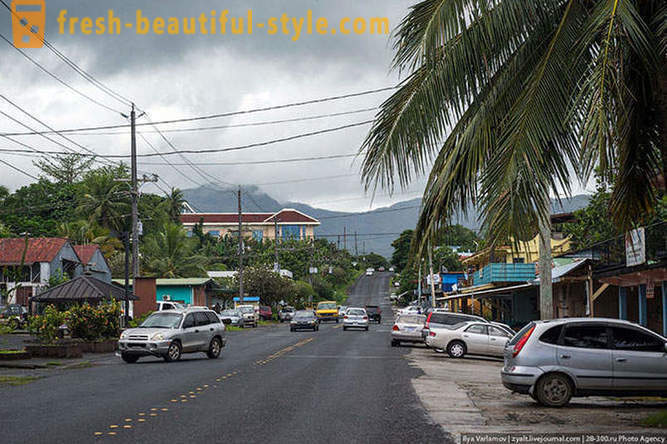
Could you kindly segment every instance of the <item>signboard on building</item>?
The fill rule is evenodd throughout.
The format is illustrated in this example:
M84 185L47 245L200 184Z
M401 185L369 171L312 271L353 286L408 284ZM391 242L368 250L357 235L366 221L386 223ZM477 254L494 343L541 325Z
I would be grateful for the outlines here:
M625 238L626 264L629 267L645 263L646 261L645 231L643 227L627 232Z
M427 285L430 285L431 283L431 279L433 279L434 286L440 284L441 280L441 278L439 274L434 274L432 275L428 275L426 276L427 280Z

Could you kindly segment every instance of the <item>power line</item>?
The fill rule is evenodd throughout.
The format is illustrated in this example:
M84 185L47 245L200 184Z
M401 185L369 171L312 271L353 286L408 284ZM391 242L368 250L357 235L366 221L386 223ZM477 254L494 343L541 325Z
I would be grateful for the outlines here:
M339 218L356 217L361 217L365 216L398 211L402 211L410 209L417 209L422 207L418 205L416 206L412 206L382 210L372 211L364 213L355 213L343 215L329 216L321 217L317 219L321 220Z
M181 128L171 129L164 129L160 131L163 133L174 133L195 132L237 128L254 127L314 120L335 117L358 114L365 112L377 110L377 107L335 113L325 114L287 119L264 121L235 124L221 125L202 127ZM121 135L128 133L124 131L104 132L85 132L73 131L69 134L74 134L80 136L96 136ZM143 133L157 133L157 130L150 130Z
M356 176L359 174L346 174L344 175L325 176L314 178L309 178L289 180L273 182L261 183L254 183L249 185L263 186L270 185L276 185L296 183L313 181L326 180Z
M31 174L1 159L0 158L0 163L2 163L15 170L19 172L36 180L40 180L35 176L34 176Z
M100 102L84 93L73 87L51 72L27 54L21 49L17 47L3 35L0 33L0 38L6 42L22 55L36 66L41 70L67 88L91 102L103 108L115 113L120 113L120 111L114 109Z
M206 120L239 115L248 114L281 109L344 99L378 93L395 89L397 87L393 86L378 89L318 99L260 108L200 116L185 118L165 120L149 123L137 123L136 126L160 125L187 122ZM125 128L129 128L129 124L121 125L109 125L86 127L63 129L57 131L61 133L66 133L86 131L93 131ZM22 133L6 133L6 135L17 136L33 135L36 133L30 132L24 132Z

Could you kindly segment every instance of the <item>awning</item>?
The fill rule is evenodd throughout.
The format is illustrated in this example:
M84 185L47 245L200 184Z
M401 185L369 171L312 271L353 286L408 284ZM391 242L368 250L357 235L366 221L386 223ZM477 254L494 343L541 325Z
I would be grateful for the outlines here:
M255 297L247 296L243 298L244 303L245 302L259 302L260 300L260 298L256 296ZM233 298L234 303L235 302L240 302L240 298L237 296Z
M479 291L453 295L439 298L436 298L436 300L442 301L461 298L472 297L481 297L489 295L492 296L496 294L514 290L522 289L531 287L534 285L530 283L525 283L525 284L503 287L499 288L489 289Z

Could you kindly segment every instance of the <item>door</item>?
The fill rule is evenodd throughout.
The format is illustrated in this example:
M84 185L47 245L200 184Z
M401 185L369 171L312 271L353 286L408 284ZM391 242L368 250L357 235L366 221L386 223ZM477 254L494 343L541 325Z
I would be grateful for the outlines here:
M189 313L186 317L183 323L182 343L183 351L186 352L194 350L196 346L198 333L194 315L193 313Z
M615 389L631 391L642 390L667 392L667 354L663 339L634 327L612 326L613 381Z
M212 335L209 329L213 327L210 322L205 312L195 312L194 315L195 317L196 327L195 331L196 335L196 340L195 349L201 350L208 349L209 342Z
M486 325L474 324L468 327L467 327L462 336L465 342L468 353L475 354L489 354L489 338Z
M488 326L489 341L489 345L488 350L489 354L495 356L503 356L504 350L506 344L510 338L508 333L497 327L493 326Z
M584 323L586 324L573 324L567 325L563 334L561 345L557 349L557 359L559 363L568 373L574 377L578 389L610 389L612 384L612 353L609 347L609 331L605 324Z

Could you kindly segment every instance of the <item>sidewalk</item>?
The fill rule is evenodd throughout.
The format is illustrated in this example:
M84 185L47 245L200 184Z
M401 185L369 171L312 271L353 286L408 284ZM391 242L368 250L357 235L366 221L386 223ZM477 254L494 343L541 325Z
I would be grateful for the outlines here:
M574 398L568 406L561 408L548 408L540 406L527 395L514 394L503 387L500 378L501 361L490 358L468 358L456 360L421 346L415 346L406 358L411 364L425 373L411 382L429 415L458 441L461 433L546 433L566 431L570 433L601 432L627 432L638 431L650 433L661 433L660 429L642 427L640 423L643 418L667 408L667 400L626 399L619 400L603 397Z

